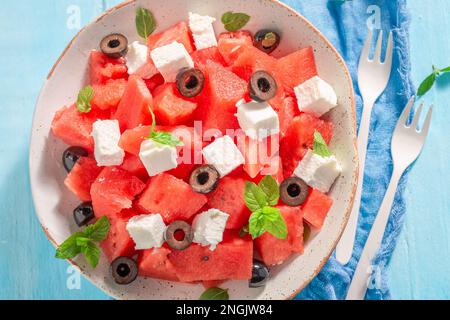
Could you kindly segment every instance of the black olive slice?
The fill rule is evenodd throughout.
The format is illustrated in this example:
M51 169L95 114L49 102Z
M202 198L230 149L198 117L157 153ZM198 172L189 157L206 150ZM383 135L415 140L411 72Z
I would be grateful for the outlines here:
M256 71L250 79L249 84L249 93L251 98L256 101L260 102L267 101L273 98L277 93L278 87L276 82L274 78L268 73L264 71Z
M193 241L194 233L191 226L187 223L183 221L175 221L167 227L165 234L165 239L168 245L172 248L176 250L183 250L190 246Z
M69 172L72 170L79 158L88 156L88 153L84 148L80 147L76 147L72 146L67 149L63 152L62 161L63 165L67 172Z
M298 206L304 203L308 195L308 185L301 179L297 177L290 177L283 181L280 187L280 196L282 200L286 205L291 206Z
M90 221L94 219L95 216L92 204L91 202L84 202L74 209L73 213L74 219L77 225L80 227L87 225Z
M116 33L117 34L111 34L102 39L100 43L100 48L103 53L112 58L119 58L123 57L127 54L128 50L128 40L124 35Z
M279 45L280 41L280 37L279 34L274 31L264 29L257 32L254 37L254 46L261 50L262 51L268 54L272 53Z
M181 95L185 97L190 98L194 97L200 94L203 89L205 81L204 73L198 69L193 68L189 69L186 68L181 70L178 74L176 78L176 83L178 90Z
M113 261L110 266L111 272L113 278L116 283L122 285L126 285L131 283L137 278L138 272L138 267L136 261L130 258L126 257L119 257Z
M217 188L219 182L220 176L219 172L211 165L205 165L198 167L192 171L189 182L193 190L198 193L205 194L209 193L213 191Z
M270 272L268 268L263 262L254 259L252 273L252 277L249 282L249 287L252 288L256 288L264 286L268 280L270 276Z

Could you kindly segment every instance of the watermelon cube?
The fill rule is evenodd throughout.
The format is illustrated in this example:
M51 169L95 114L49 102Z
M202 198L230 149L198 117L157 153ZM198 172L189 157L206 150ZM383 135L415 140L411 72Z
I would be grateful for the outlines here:
M147 171L139 157L135 155L128 153L126 153L124 160L124 161L120 167L121 168L127 171L133 175L137 177L142 181L147 181L149 177Z
M135 246L134 242L126 230L126 226L130 218L138 214L130 210L125 210L119 215L113 218L110 218L110 229L107 236L105 240L101 242L101 246L106 256L111 263L114 260L119 257L132 257L135 253Z
M169 261L168 256L172 251L168 248L164 246L163 247L154 249L144 250L139 254L138 263L139 275L144 277L148 277L172 281L178 281L175 269L171 262Z
M104 215L112 219L118 216L122 210L131 208L134 198L144 190L145 185L141 180L129 173L129 172L117 167L105 167L92 185L90 190L95 216L100 217Z
M297 207L277 206L287 224L288 232L287 238L283 240L276 238L267 232L254 240L255 248L261 257L264 263L269 266L281 264L284 261L294 253L303 253L303 214L301 209Z
M206 195L195 193L191 188L189 184L180 179L165 173L163 173L150 179L145 190L138 200L137 204L144 213L160 213L165 223L169 224L177 220L188 220L202 208L207 201Z
M97 166L96 160L86 157L81 157L77 162L73 168L69 173L66 178L64 182L68 189L72 191L80 200L84 202L91 201L90 189L92 185L102 170L102 168Z
M217 47L209 47L211 48L207 48L199 50L194 51L191 55L192 60L193 60L195 67L199 69L204 73L206 73L206 65L208 60L209 60L213 61L222 65L225 65L225 62Z
M169 44L175 41L180 43L184 45L189 54L194 51L194 47L192 38L187 24L183 20L175 25L169 28L162 32L155 34L149 35L147 42L149 48L149 52L156 48L164 46Z
M176 271L178 278L184 282L219 280L249 280L252 276L253 254L253 244L250 235L242 238L235 232L225 232L224 239L213 252L207 247L203 247L197 244L193 244L183 251L174 251L168 256Z
M97 108L103 110L111 109L117 107L125 91L127 84L127 80L123 79L111 80L107 80L105 84L97 84L93 85L94 95L91 101L92 108Z
M232 64L236 59L240 52L240 48L244 46L253 46L253 38L250 32L246 31L238 31L236 32L227 32L220 34L218 41L218 45L217 47L225 62L228 66Z
M217 188L214 192L208 195L208 207L218 209L230 215L226 227L228 229L239 229L247 224L251 213L246 206L244 198L245 180L242 178L229 176L221 179Z
M309 224L315 228L319 229L322 227L326 217L333 203L333 199L327 195L322 193L318 190L312 189L308 197L303 205L304 218Z
M295 99L291 97L287 97L283 99L277 112L279 117L281 135L283 136L287 133L286 132L294 117L298 115L300 113Z
M152 120L149 109L153 103L153 98L144 81L140 78L136 76L130 76L126 89L114 115L113 118L118 120L121 128L121 130L132 129L140 125L151 124Z
M101 52L95 50L90 52L89 69L90 85L103 84L108 80L112 79L127 78L127 69L125 59L122 58L116 59L111 58Z
M194 112L197 107L196 103L184 99L175 93L178 90L172 82L161 86L156 89L154 93L154 98L153 111L156 117L158 124L163 125L176 125L187 124L193 121L193 116Z

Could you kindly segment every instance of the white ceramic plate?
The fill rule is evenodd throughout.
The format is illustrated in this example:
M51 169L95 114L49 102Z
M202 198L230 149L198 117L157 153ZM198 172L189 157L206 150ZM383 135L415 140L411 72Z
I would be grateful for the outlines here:
M320 76L331 84L337 92L340 105L327 116L335 125L335 135L331 143L331 148L345 169L331 191L334 203L321 232L315 235L306 245L304 254L293 258L272 270L273 275L265 288L250 289L245 281L227 281L223 286L229 289L231 299L284 299L292 297L307 285L319 271L330 255L344 228L352 205L358 172L357 163L355 117L355 101L351 78L343 60L333 47L316 28L303 17L280 2L273 0L189 0L170 0L160 1L140 0L126 2L109 10L81 31L68 46L51 71L44 85L35 111L30 148L30 167L31 185L36 211L45 232L55 246L65 240L76 228L71 214L78 201L64 186L65 171L61 163L61 155L66 146L51 134L50 128L53 115L58 109L75 101L78 92L85 84L89 51L97 47L101 39L109 33L118 32L125 34L131 41L138 40L134 22L136 7L142 6L152 10L158 22L158 32L182 20L187 20L189 10L219 18L215 25L217 34L224 31L220 18L223 13L232 10L251 14L251 21L245 28L254 32L262 28L273 28L281 32L282 43L274 55L280 56L309 45L313 46ZM100 265L94 270L87 266L83 258L78 258L71 262L78 266L84 275L97 286L113 297L123 299L197 299L204 290L203 286L140 278L129 286L116 286L109 276L108 264L103 256Z

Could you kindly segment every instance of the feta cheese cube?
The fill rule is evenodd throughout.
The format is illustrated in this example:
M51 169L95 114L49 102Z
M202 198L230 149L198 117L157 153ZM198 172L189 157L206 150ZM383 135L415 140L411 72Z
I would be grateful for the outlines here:
M192 32L196 48L198 50L204 49L212 47L217 46L217 41L214 29L213 24L216 20L215 18L208 16L204 16L194 13L189 12L189 24L191 32Z
M151 177L163 172L173 169L177 167L177 148L167 145L161 144L150 139L146 139L141 143L140 152L139 156L149 175Z
M279 133L280 130L278 114L273 109L267 102L259 102L253 101L246 103L244 99L237 103L237 116L240 127L243 129L246 135L255 140L261 140L271 135Z
M294 88L295 94L297 98L298 107L301 112L311 113L317 117L321 117L322 115L326 113L333 108L337 106L337 97L335 92L333 88L326 82L319 77L316 76Z
M217 209L211 209L209 210L197 215L194 219L192 226L194 233L194 242L199 244L202 246L210 246L211 251L215 250L216 246L223 240L223 235L229 215Z
M112 166L121 165L123 162L125 154L124 150L119 147L119 142L121 135L119 124L118 120L98 120L93 124L93 128L92 135L94 139L94 143L95 147L94 151L94 155L98 165L101 166Z
M181 69L186 68L193 68L194 64L192 59L186 49L182 44L175 41L170 44L160 47L156 48L151 51L151 57L155 65L164 78L166 82L176 82L176 77Z
M322 192L327 193L336 179L341 173L342 169L335 156L325 157L315 154L312 150L308 150L306 155L298 165L293 174L304 180L309 186Z
M126 64L128 69L128 73L131 74L135 73L136 71L146 63L147 63L148 53L148 47L145 45L141 44L137 41L134 41L133 43L129 45L128 50L126 57Z
M166 230L166 226L160 214L151 214L149 215L144 215L136 216L130 219L127 224L126 228L129 234L135 243L135 249L138 250L149 249L154 248L158 248L162 246L164 242L164 234Z
M229 136L224 136L217 139L213 142L203 149L203 155L206 163L211 165L215 167L221 176L223 177L230 173L235 169L241 165L244 164L245 160L242 154L233 141Z

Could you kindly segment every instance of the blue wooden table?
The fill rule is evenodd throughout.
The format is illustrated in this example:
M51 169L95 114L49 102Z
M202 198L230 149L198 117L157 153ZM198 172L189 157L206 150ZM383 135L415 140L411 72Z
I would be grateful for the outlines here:
M28 168L28 143L34 106L41 86L49 69L78 29L107 8L119 2L118 0L4 0L0 13L0 29L2 33L0 45L1 58L0 67L0 217L0 299L108 299L106 295L82 278L79 283L77 276L67 263L53 258L54 250L44 235L35 216L29 187ZM389 269L389 279L394 299L450 299L450 189L447 184L450 180L450 142L448 130L450 121L450 77L443 77L432 92L426 96L425 101L436 105L432 128L423 153L411 172L406 192L407 204L406 221ZM412 14L411 41L413 80L417 85L430 72L432 63L441 68L450 64L450 23L448 16L450 1L444 0L425 1L409 0L409 6Z

